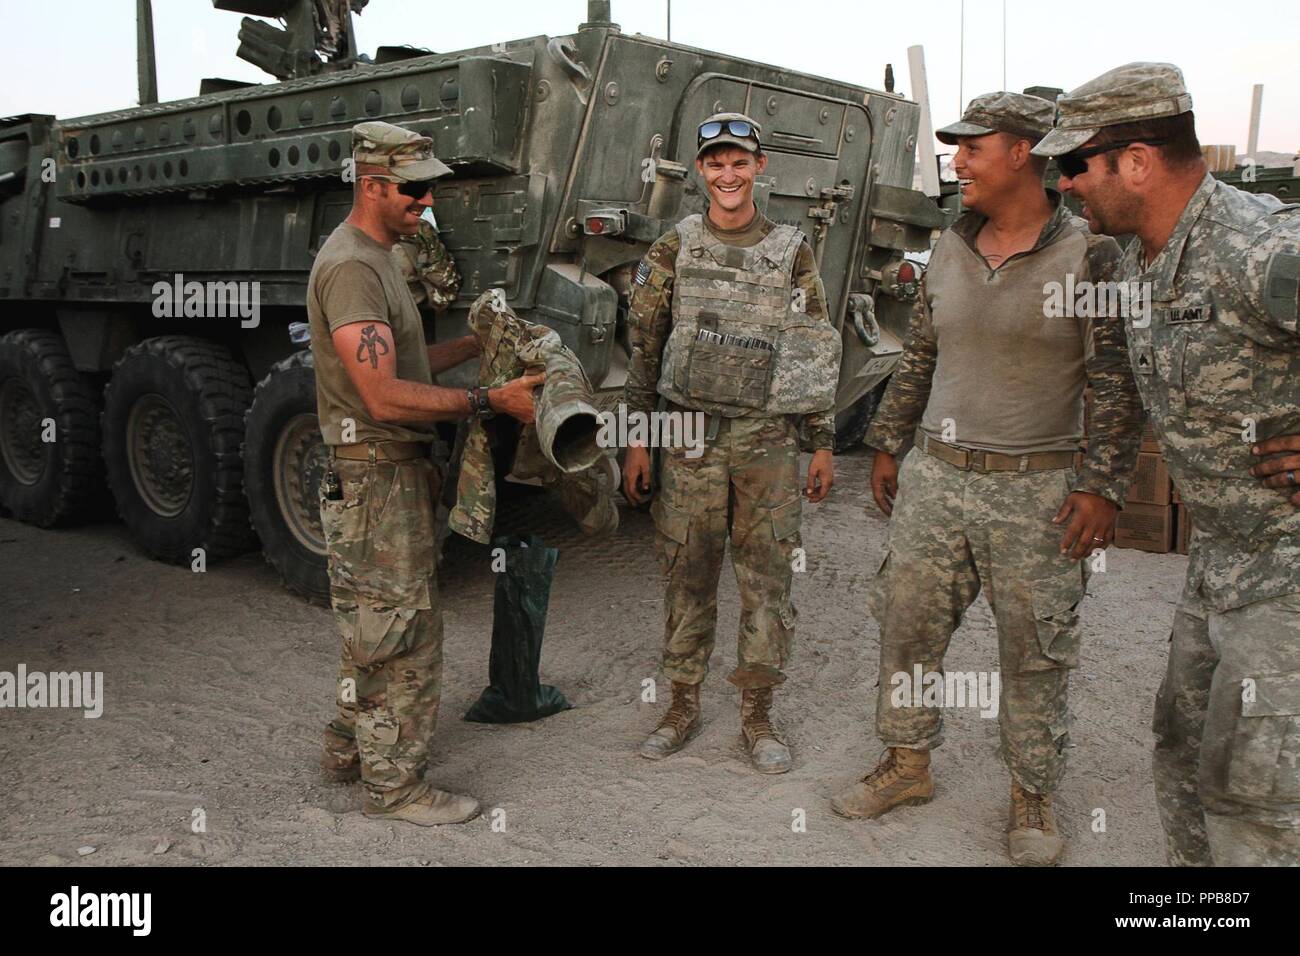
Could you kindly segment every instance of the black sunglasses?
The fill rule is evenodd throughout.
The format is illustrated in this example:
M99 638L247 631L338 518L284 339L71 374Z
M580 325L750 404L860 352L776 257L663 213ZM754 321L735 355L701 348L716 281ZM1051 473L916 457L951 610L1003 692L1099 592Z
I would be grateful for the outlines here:
M744 139L751 138L758 140L758 131L751 122L738 120L731 120L727 121L711 121L701 124L698 130L698 136L697 145L701 145L708 140L713 139L721 135L724 129L733 136Z
M436 180L411 181L397 179L395 176L373 175L368 178L391 183L395 185L399 193L411 199L418 200L423 198L434 189Z
M1073 178L1086 172L1088 167L1086 160L1090 157L1120 149L1139 143L1153 146L1162 145L1167 141L1163 139L1132 139L1096 146L1078 149L1057 157L1057 164L1062 174L1067 177Z

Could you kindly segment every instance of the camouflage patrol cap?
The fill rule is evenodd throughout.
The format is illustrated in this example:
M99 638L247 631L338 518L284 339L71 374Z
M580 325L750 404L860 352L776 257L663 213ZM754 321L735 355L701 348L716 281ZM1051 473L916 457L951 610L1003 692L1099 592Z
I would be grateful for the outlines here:
M352 158L356 164L383 167L395 178L416 182L430 180L451 174L452 170L433 155L434 144L432 139L396 125L380 121L371 121L358 124L352 128Z
M1055 128L1032 150L1036 155L1053 156L1065 154L1081 147L1105 126L1178 115L1192 110L1192 100L1186 89L1181 71L1176 66L1166 63L1133 62L1113 69L1058 98Z
M734 145L754 153L761 152L760 135L762 131L761 125L742 113L730 112L722 112L711 115L701 122L697 130L710 123L721 123L723 127L719 135L704 140L697 149L697 159L701 158L705 151L721 145ZM725 124L732 121L747 123L753 128L754 135L750 137L739 137L732 134Z
M1004 91L979 95L969 103L960 121L936 131L935 137L947 145L956 145L956 137L977 137L996 132L1005 132L1037 143L1051 130L1055 109L1052 103L1040 97Z

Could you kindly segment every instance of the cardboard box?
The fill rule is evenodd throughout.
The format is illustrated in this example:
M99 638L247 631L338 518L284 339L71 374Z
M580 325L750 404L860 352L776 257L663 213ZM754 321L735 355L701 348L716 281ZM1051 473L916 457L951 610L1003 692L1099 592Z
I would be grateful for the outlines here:
M1174 543L1175 507L1139 504L1127 504L1119 513L1114 543L1116 547L1142 550L1153 553L1168 554Z
M1140 453L1137 458L1137 464L1126 497L1126 502L1165 506L1171 503L1171 482L1162 456L1157 454Z
M1189 513L1185 505L1177 504L1176 512L1175 550L1180 554L1188 555L1192 525Z

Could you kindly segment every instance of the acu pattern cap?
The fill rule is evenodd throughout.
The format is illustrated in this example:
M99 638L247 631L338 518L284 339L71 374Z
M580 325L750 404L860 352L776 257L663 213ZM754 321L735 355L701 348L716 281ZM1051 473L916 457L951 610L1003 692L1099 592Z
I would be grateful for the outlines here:
M396 125L380 121L371 121L358 124L352 128L352 158L355 163L385 168L394 178L415 182L431 180L451 174L452 170L434 156L433 139Z
M996 132L1005 132L1037 143L1051 130L1055 109L1051 102L1038 96L1004 91L982 94L970 101L960 121L936 131L935 137L947 145L956 145L956 137L977 137Z
M697 159L701 158L706 150L722 145L733 145L757 154L762 149L759 137L762 132L761 125L742 113L730 112L720 112L712 115L700 122L699 127L711 122L726 123L730 121L739 121L749 123L755 131L755 136L743 138L735 136L725 127L719 135L704 141L697 150Z
M1133 62L1113 69L1058 98L1055 128L1032 150L1036 155L1053 156L1065 154L1081 147L1105 126L1178 115L1192 110L1192 100L1186 89L1181 71L1176 66L1166 63Z

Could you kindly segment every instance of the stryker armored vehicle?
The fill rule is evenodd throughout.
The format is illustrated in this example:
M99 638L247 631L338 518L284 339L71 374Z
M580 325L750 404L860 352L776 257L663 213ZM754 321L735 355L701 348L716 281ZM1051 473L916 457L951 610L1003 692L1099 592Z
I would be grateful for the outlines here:
M367 0L212 0L217 8L280 20L243 19L238 53L275 77L262 85L209 78L195 98L157 103L150 4L138 0L140 106L74 119L29 115L0 120L0 429L0 503L19 520L47 527L94 514L111 499L138 546L161 560L192 563L260 547L291 588L315 599L328 594L316 489L327 457L317 428L311 355L289 327L305 319L305 287L315 251L350 209L350 128L378 118L427 134L455 174L438 182L434 208L441 235L464 278L457 303L425 323L431 342L463 334L468 305L488 288L500 288L520 316L556 328L600 389L612 394L625 380L627 300L633 271L651 242L705 203L693 163L698 121L715 111L743 111L762 123L769 166L755 193L766 215L804 230L816 254L845 351L836 407L840 444L861 439L881 385L897 361L919 270L903 254L927 249L944 219L933 203L911 188L920 107L897 95L619 31L605 2L589 2L587 20L570 36L526 38L446 54L404 46L381 47L372 59L357 53L353 21ZM444 385L467 384L474 368L441 377Z

